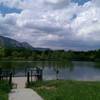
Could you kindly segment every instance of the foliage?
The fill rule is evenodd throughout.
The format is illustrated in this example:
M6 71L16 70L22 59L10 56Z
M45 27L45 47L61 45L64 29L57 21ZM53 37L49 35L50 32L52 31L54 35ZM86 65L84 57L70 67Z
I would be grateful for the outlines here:
M4 47L0 48L0 59L7 59L22 60L26 60L24 59L33 60L77 60L81 61L79 60L84 61L95 61L100 60L100 50L88 51L74 51L68 50L70 51L58 50L44 50L46 51L33 50L22 48L2 48Z
M11 88L10 87L7 81L0 81L0 100L8 100L8 93L9 93Z
M0 81L0 90L6 92L10 92L10 87L8 82L6 81Z

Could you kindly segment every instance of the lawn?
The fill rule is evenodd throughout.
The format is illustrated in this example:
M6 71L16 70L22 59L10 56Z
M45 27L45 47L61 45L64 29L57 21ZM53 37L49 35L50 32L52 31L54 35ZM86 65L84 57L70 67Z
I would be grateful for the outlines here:
M10 87L7 81L0 81L0 100L8 100L8 94L10 91Z
M27 86L33 89L45 99L43 100L100 100L100 82L90 82L74 81L64 81L61 80L57 81L44 81L32 83L29 84L31 85Z

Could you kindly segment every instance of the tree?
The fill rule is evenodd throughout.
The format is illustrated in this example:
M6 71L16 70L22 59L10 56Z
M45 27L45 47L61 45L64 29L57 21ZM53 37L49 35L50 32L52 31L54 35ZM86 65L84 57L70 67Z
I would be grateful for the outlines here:
M4 57L5 55L5 49L1 47L0 48L0 58Z

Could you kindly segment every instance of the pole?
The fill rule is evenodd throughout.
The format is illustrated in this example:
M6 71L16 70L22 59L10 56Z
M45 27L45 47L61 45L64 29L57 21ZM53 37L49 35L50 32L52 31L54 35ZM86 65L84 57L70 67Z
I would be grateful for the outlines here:
M30 73L28 71L27 76L27 84L31 83L30 82Z
M2 69L0 67L0 80L2 80Z
M10 74L9 81L10 86L12 83L12 71Z

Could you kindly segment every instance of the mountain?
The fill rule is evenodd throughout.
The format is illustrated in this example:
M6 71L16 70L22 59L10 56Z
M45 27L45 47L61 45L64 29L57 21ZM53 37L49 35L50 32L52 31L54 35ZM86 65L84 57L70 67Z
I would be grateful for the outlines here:
M24 48L28 49L26 48L32 49L33 47L27 43L23 42L23 43L17 41L13 39L11 39L7 37L0 36L0 45L1 47L12 48Z
M29 49L27 48L31 49L34 49L31 45L26 42L23 42L21 43L22 47Z
M39 50L40 51L51 50L48 48L35 48L31 46L31 45L26 42L20 42L10 38L2 36L0 36L0 47L13 48L22 48L34 50Z

